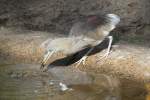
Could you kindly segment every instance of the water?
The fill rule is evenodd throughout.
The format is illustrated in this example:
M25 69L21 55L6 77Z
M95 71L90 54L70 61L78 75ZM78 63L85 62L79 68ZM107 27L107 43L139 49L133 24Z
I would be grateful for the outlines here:
M13 66L8 65L10 66L3 66L5 67L1 66L0 69L0 100L28 100L26 99L31 100L41 100L40 98L44 97L46 94L44 88L42 88L43 86L42 81L39 80L35 78L26 78L22 75L25 75L25 71L24 74L19 68L14 74L13 71L16 70L12 68L18 68ZM39 94L38 96L39 93L37 93L40 92L40 96ZM37 92L35 91L39 91Z
M37 66L39 66L40 65L22 64L19 64L15 65L1 65L0 68L0 100L145 100L145 91L141 90L138 90L136 86L133 87L133 91L132 89L131 92L135 92L134 89L135 87L139 94L134 93L130 93L130 89L126 89L126 86L125 88L121 86L120 80L114 77L103 74L92 74L93 79L91 83L82 82L84 83L83 85L81 81L80 84L73 84L74 80L67 86L71 89L62 92L58 83L61 81L56 79L49 73L44 73L39 71ZM52 80L56 81L52 84L51 82ZM136 99L133 99L133 95L135 96ZM122 87L124 90L123 92ZM68 80L68 75L67 78ZM138 96L141 95L140 97Z

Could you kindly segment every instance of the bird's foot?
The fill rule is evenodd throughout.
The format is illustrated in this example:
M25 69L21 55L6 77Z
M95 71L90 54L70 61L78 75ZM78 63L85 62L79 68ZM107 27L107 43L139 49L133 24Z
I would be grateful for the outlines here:
M41 63L40 69L43 69L45 65L46 64Z
M103 59L103 58L107 59L110 53L111 52L106 52L102 57L101 59Z
M42 72L46 72L48 70L47 66L43 63L42 62L40 69Z
M101 61L99 60L105 61L108 57L109 55L112 51L108 52L106 52L103 56L99 58L97 62Z
M48 67L46 65L42 70L42 72L47 72L48 71Z
M77 63L76 68L78 68L78 67L82 62L84 66L87 58L87 56L85 56L81 58Z

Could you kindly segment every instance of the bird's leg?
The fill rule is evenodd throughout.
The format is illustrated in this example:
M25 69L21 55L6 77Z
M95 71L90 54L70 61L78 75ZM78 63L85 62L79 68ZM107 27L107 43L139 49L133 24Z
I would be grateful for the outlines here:
M84 66L85 64L85 62L88 56L92 51L94 48L93 46L82 58L78 61L76 67L78 67L81 63L82 62Z
M107 60L108 55L109 55L112 44L113 38L112 36L111 36L106 37L110 40L109 41L108 47L106 52L103 56L102 58L106 57Z
M51 57L54 52L55 51L48 51L44 56L44 58L41 63L41 69L45 67L46 63L50 57Z

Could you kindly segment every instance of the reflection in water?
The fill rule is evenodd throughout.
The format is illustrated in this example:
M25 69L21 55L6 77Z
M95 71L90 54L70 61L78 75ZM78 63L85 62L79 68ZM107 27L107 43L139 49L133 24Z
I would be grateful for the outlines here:
M73 84L74 80L68 84L68 87L72 89L71 90L61 91L59 84L62 81L55 78L49 73L43 73L38 71L36 65L10 65L4 66L0 66L0 100L121 100L120 84L119 80L111 76L110 76L103 74L92 74L93 80L91 84L87 83L86 85L85 80L82 85L82 79L78 79L78 80L80 84ZM68 78L68 75L74 79L76 79L72 77L76 75L73 73L74 74L69 73L69 74L66 74L68 81L70 81L70 78ZM85 78L85 76L81 76L81 78ZM63 76L64 79L66 76ZM54 80L54 82L51 81ZM58 72L61 73L63 72Z

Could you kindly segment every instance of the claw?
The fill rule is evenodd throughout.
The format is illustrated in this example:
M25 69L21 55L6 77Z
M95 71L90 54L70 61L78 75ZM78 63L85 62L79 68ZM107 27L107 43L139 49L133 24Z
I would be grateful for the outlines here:
M112 51L108 51L110 52L106 52L100 59L104 59L103 58L107 59L109 55Z
M104 55L104 57L108 58L109 54L113 51L109 50L111 51L107 51Z
M40 69L44 68L45 65L42 63L41 64Z
M42 71L42 68L43 70L46 64L42 63L41 64L40 68Z
M85 64L87 57L87 56L85 56L81 58L77 63L76 68L77 68L82 62L84 66L86 63Z
M111 53L110 49L111 49L113 37L111 36L106 37L110 40L109 41L108 47L106 52L100 59L100 60L104 58L107 59L110 53Z
M103 56L99 58L96 62L99 62L100 60L104 60L103 61L107 59L109 55L112 51L108 51L107 49L107 51Z
M48 71L48 67L46 65L42 70L42 72L44 72Z

